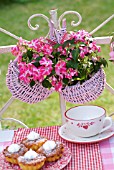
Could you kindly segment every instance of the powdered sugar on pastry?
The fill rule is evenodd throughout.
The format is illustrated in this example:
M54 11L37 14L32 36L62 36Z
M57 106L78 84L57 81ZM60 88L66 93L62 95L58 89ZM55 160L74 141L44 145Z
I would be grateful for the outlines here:
M41 136L39 134L33 131L31 132L27 135L27 139L30 140L34 140L39 138Z
M43 148L45 151L49 151L54 149L56 146L56 145L55 141L49 140L47 141L43 144Z
M36 152L31 149L24 154L24 158L27 159L32 160L30 159L35 159L38 155Z
M8 152L13 153L18 152L20 150L20 146L17 144L11 144L8 148Z

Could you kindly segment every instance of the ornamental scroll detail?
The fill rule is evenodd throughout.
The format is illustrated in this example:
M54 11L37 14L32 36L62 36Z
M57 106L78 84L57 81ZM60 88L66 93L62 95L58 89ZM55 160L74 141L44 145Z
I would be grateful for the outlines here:
M49 29L53 23L54 27L55 28L59 30L61 29L61 25L60 24L62 20L63 25L65 20L64 17L65 15L72 14L76 15L78 18L78 22L76 23L75 21L71 21L71 26L75 27L79 25L81 23L82 19L81 15L77 12L75 11L67 11L62 14L57 21L57 10L50 10L49 12L51 16L51 19L50 19L46 16L42 14L35 14L31 16L28 20L28 27L32 30L38 30L40 26L37 24L34 26L32 26L31 21L33 19L37 17L41 17L45 19L48 23ZM45 38L47 38L49 36L50 32L50 29L49 31Z

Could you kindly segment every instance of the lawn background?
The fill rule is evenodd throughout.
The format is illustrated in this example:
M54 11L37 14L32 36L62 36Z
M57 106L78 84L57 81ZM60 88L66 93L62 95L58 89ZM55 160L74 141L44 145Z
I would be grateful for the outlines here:
M39 30L35 31L30 30L27 25L27 21L30 16L37 13L41 13L49 17L49 10L56 8L58 9L58 18L63 12L71 10L79 12L83 18L82 22L79 26L74 28L69 25L72 20L78 21L74 15L66 15L67 23L67 30L72 30L84 29L89 32L90 32L100 24L114 13L114 0L98 0L94 1L90 0L57 0L56 1L52 0L34 0L30 1L24 0L5 1L0 0L0 27L1 27L11 32L16 35L24 38L25 39L30 40L41 36L45 36L48 32L48 25L46 21L41 18L37 18L33 19L32 23L34 26L37 22L40 26ZM32 104L32 105L16 100L13 102L4 114L3 117L11 117L16 118L22 121L30 127L46 126L55 125L61 125L61 117L59 105L59 96L56 92L51 95L45 100L36 104ZM0 79L0 108L2 108L7 101L11 96L11 95L6 85L6 81L5 76L7 72L8 64L10 60L15 58L9 53L5 54L0 54L0 72L1 70ZM108 114L114 112L114 96L110 92L105 89L101 96L96 100L89 103L101 106L105 108ZM110 35L114 30L114 19L111 21L93 35L96 36L106 36ZM107 81L114 89L114 65L109 62L108 66L109 67L105 69ZM16 44L16 40L5 34L0 32L0 46L7 45L11 45ZM109 60L109 55L110 45L102 45L102 50L101 55ZM5 128L10 125L14 126L17 124L8 122L3 122L4 129ZM67 103L67 108L77 105Z

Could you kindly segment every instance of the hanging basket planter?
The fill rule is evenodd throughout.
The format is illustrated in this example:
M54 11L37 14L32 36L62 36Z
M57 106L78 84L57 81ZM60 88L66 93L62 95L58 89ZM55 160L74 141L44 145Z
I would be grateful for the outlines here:
M101 69L88 80L83 83L82 84L78 83L77 84L73 86L69 86L65 87L65 88L61 93L66 101L72 103L82 104L88 102L92 101L96 99L100 96L104 89L106 80L105 79L105 74L103 70L104 69Z
M66 101L73 103L85 103L96 99L102 92L104 88L105 84L105 76L104 71L100 68L107 67L107 61L99 55L100 47L96 45L96 42L92 38L90 34L84 30L80 30L76 32L67 33L66 31L63 35L61 39L58 33L53 29L54 34L57 39L57 42L41 37L37 39L34 39L28 42L20 38L18 44L12 50L12 55L16 56L16 60L10 63L9 65L7 77L7 85L11 92L14 97L28 103L35 103L45 99L51 94L54 90L62 94ZM75 86L68 86L77 83Z
M12 61L9 63L8 72L6 76L6 83L8 88L12 94L14 98L18 99L22 101L30 104L39 102L47 98L52 92L52 90L48 90L48 89L43 87L40 82L36 84L32 87L31 88L29 84L25 84L23 81L19 81L19 70L17 66L17 63L13 61Z

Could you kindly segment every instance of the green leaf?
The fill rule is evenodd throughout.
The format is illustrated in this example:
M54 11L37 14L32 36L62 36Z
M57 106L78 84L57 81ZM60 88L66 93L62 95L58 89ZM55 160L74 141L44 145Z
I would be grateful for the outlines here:
M65 78L63 78L63 83L67 85L69 81L69 79Z
M42 59L42 56L38 56L35 60L38 62L39 61Z
M75 61L79 60L78 59L79 51L79 49L75 49L77 50L72 50L72 52L71 53L74 60Z
M30 87L33 87L35 85L35 81L33 79L30 83Z
M51 77L51 76L55 75L55 70L53 69L50 74L50 75L47 76L47 78Z
M78 65L78 62L73 61L75 60L71 60L69 61L68 61L66 65L68 69L69 68L72 68L77 69Z
M54 69L51 71L51 75L54 75L55 74L55 70Z
M36 61L32 63L33 65L37 67L41 65L40 64L39 62L42 58L42 56L37 57L35 60Z
M21 56L25 59L27 58L27 54L25 53Z
M58 59L56 58L53 59L53 64L55 65L57 63Z
M33 51L29 50L27 50L27 55L31 61L33 55Z
M68 40L63 43L62 47L64 48L70 44L74 44L74 39L70 40Z
M52 86L50 82L48 80L44 79L42 83L43 87L47 88L51 88Z
M101 62L105 68L107 66L108 68L108 64L107 61L103 58L101 58Z
M56 49L61 46L61 44L57 43L59 44L57 44L52 47Z
M32 64L36 67L40 66L40 63L37 61L33 63Z
M59 58L57 57L62 53L60 52L56 52L55 57Z
M65 55L61 55L60 57L61 59L65 59L67 57Z
M25 62L27 62L27 54L25 52L22 57L22 61Z

